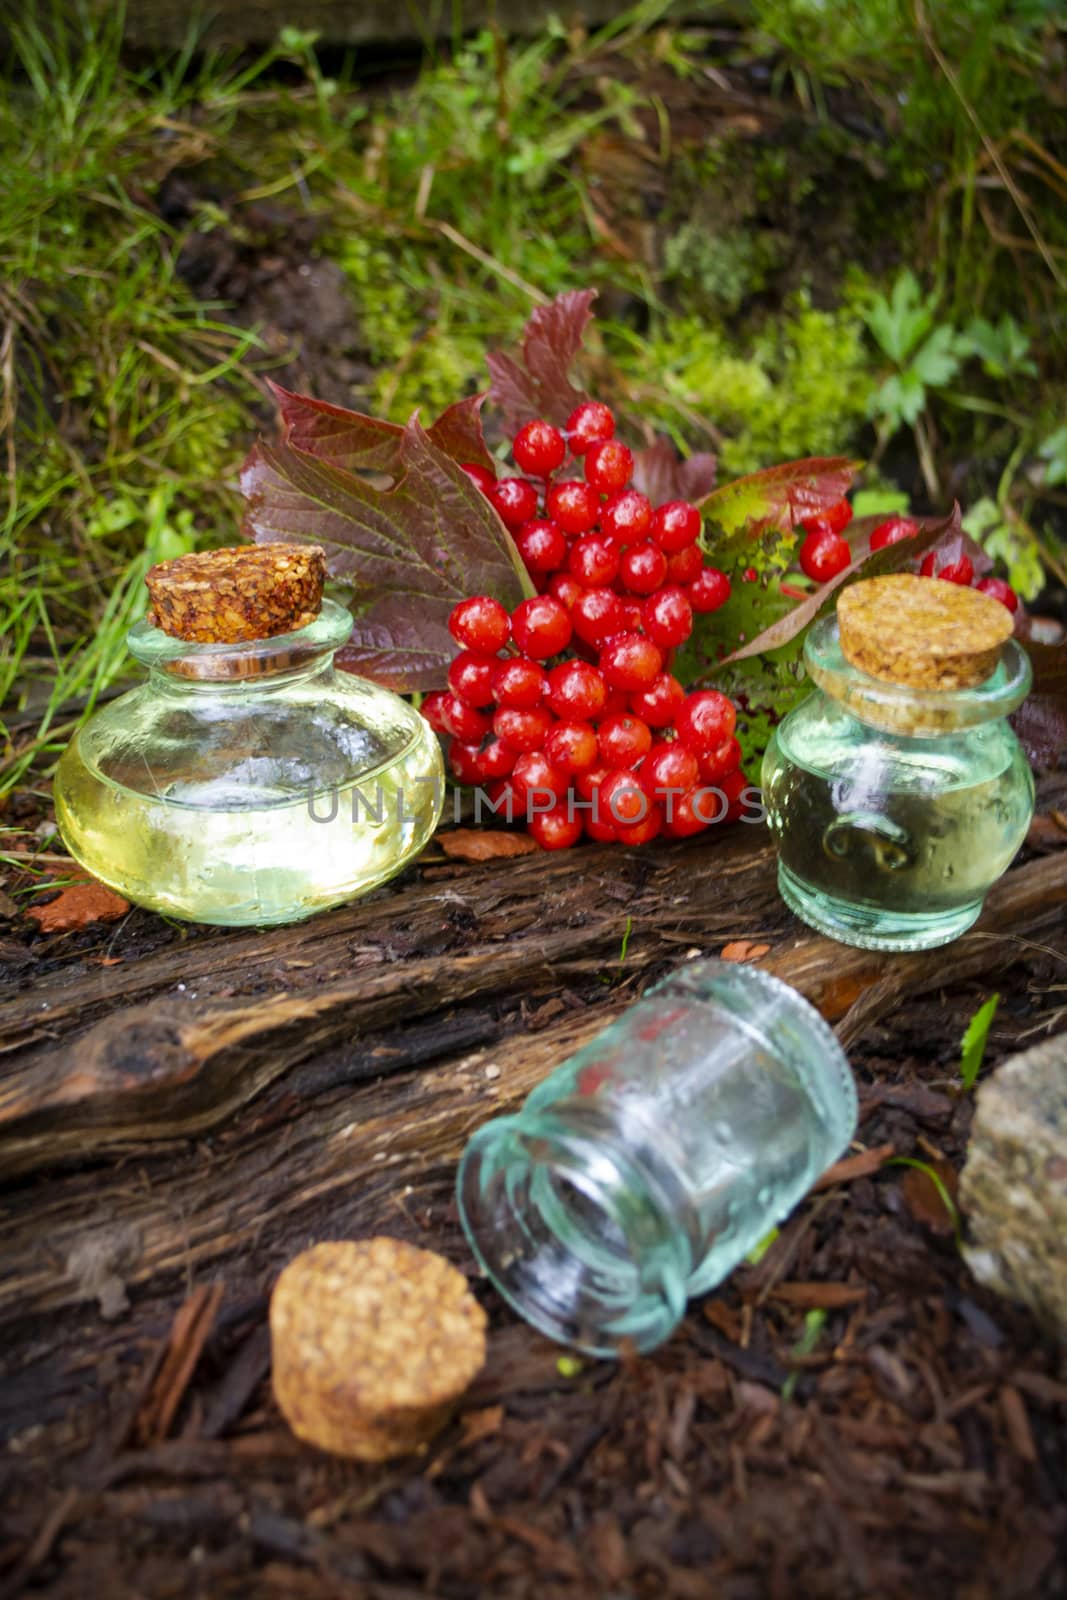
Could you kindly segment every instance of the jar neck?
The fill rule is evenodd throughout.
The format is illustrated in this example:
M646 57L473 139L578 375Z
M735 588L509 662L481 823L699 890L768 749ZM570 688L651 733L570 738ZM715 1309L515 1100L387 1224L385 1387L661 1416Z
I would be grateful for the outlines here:
M305 684L314 680L324 681L334 674L334 653L333 649L295 658L290 655L281 655L274 661L260 659L252 672L226 671L220 674L182 671L182 662L149 665L149 683L154 692L172 695L223 696L274 695L299 684Z
M141 620L129 632L127 642L134 657L149 669L156 684L169 690L184 687L243 692L280 687L330 670L335 652L348 640L353 624L348 610L326 598L318 616L304 628L269 638L227 643L199 643L175 638Z
M687 1282L703 1252L695 1213L670 1171L653 1167L654 1156L637 1158L609 1117L565 1101L539 1113L528 1110L487 1123L470 1141L459 1170L458 1189L461 1219L472 1249L493 1283L518 1313L549 1337L599 1356L614 1356L627 1346L647 1351L667 1337L685 1313Z

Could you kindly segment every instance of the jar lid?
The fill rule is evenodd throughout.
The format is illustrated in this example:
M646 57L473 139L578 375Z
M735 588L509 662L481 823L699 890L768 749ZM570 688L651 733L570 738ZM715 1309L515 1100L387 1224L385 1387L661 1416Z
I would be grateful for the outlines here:
M1012 614L999 602L975 590L956 584L903 573L857 582L841 594L837 607L841 651L846 661L877 679L924 690L953 690L978 685L990 677L1013 630Z
M235 644L296 632L313 622L320 612L325 576L325 551L315 544L274 543L266 545L244 545L188 554L156 565L145 576L152 604L147 620L171 637L202 644Z

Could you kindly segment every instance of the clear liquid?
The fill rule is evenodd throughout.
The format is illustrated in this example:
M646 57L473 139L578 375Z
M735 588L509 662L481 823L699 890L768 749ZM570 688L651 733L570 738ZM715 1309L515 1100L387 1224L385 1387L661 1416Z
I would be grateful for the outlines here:
M427 727L391 762L352 781L293 798L292 775L275 771L273 786L269 762L260 761L255 773L237 768L177 778L158 793L149 794L104 776L96 765L82 758L76 740L65 754L56 786L57 822L70 851L91 873L139 904L175 917L223 925L268 924L295 921L365 892L398 872L429 840L439 816L443 785L440 751Z

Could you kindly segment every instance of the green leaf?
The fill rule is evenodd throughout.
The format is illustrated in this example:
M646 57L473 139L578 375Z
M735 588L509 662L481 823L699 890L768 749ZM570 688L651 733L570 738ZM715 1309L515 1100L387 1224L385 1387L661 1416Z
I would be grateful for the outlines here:
M1038 448L1038 455L1049 464L1045 471L1044 480L1046 486L1052 486L1067 481L1067 425L1048 435Z
M935 329L912 357L905 377L911 374L927 387L932 388L943 386L955 376L959 369L958 336L950 326L942 325Z
M937 303L936 296L923 300L919 283L909 268L898 274L889 301L882 295L877 295L865 315L867 326L886 355L899 367L905 366L911 353L932 327Z
M926 389L922 381L912 369L888 378L875 393L871 402L872 415L886 417L894 431L904 423L912 427L922 414L926 400Z
M964 1089L968 1091L972 1089L981 1069L989 1033L999 1002L1000 994L996 993L979 1008L970 1021L963 1035L960 1074Z
M964 337L971 353L977 354L981 358L984 370L990 376L1000 379L1013 375L1037 376L1037 366L1028 357L1030 339L1012 316L1005 314L996 325L981 317L974 317L967 327Z
M489 593L511 608L533 589L513 542L493 508L457 464L434 444L415 420L402 429L395 481L386 489L287 444L255 446L242 469L241 486L247 501L245 531L261 543L292 539L312 541L325 547L329 572L355 584L357 609L352 640L339 657L345 666L400 692L441 687L456 649L446 624L453 605L470 594Z
M802 1359L812 1354L815 1350L828 1317L827 1311L823 1308L816 1308L806 1313L802 1335L790 1352L792 1359ZM794 1394L799 1374L796 1370L787 1376L781 1391L783 1401L788 1402Z

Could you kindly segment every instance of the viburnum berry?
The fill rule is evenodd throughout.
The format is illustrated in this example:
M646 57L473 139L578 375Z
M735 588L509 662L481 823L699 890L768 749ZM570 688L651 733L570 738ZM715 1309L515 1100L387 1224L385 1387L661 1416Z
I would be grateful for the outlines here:
M440 717L446 731L463 743L478 744L490 729L490 718L462 700L452 691L445 696L440 705Z
M546 498L546 507L549 515L567 535L579 535L593 528L597 520L600 504L596 490L590 484L577 480L565 480L551 485Z
M572 632L569 615L565 607L553 596L546 595L532 597L520 602L512 614L511 623L512 636L521 651L533 660L545 659L562 651L570 641Z
M623 769L616 769L600 784L598 793L599 815L617 828L643 821L652 809L651 804L637 777L632 773Z
M667 573L667 558L659 546L649 541L631 545L623 552L619 565L619 577L623 585L628 591L641 595L651 595L664 584Z
M736 721L736 711L731 701L718 690L705 690L689 694L677 715L675 725L678 736L682 743L697 756L708 752L733 733Z
M588 721L557 721L544 740L544 752L548 760L563 773L571 775L586 771L595 765L598 755L598 743L597 732Z
M630 701L632 710L652 728L661 729L673 725L677 714L686 699L685 689L670 673L661 672L648 687L632 695Z
M643 601L638 598L622 594L620 598L623 606L623 631L634 633L642 633L644 625Z
M527 422L521 427L514 437L512 451L516 464L529 475L546 478L562 464L566 454L566 443L561 433L552 425L541 418Z
M448 733L441 716L441 706L447 695L447 691L441 690L431 691L424 695L420 708L421 714L435 732L440 733Z
M872 532L869 539L869 547L871 551L876 551L915 536L920 531L918 522L907 516L894 516L879 524Z
M511 627L508 612L499 602L489 596L481 595L459 601L450 614L448 623L449 631L462 647L487 654L494 654L505 645L510 635Z
M453 694L470 706L478 708L488 705L496 698L493 683L493 673L498 664L496 656L465 650L455 657L449 667L448 676L449 687Z
M617 540L621 545L633 544L643 539L649 531L652 514L651 504L645 495L634 489L625 489L609 498L600 509L600 528L602 533Z
M960 586L970 586L974 578L974 571L973 564L968 556L962 554L956 561L947 563L937 572L937 576L940 580L951 582Z
M714 784L739 767L741 759L741 747L735 736L731 735L698 755L699 777L704 784Z
M976 590L998 601L1014 613L1018 607L1018 597L1012 587L1005 581L993 576L988 576L979 580L975 585Z
M515 543L528 570L532 573L551 573L562 565L567 555L567 542L561 529L552 520L532 519L524 524L515 534Z
M652 595L644 602L643 611L644 630L648 637L664 649L674 648L684 643L691 635L693 624L693 608L682 587L668 585Z
M800 525L807 534L829 533L839 535L852 520L853 512L850 502L846 499L842 499L829 507L800 519Z
M528 830L542 848L552 850L568 848L578 842L582 835L583 827L581 817L566 805L559 805L548 811L536 811L529 817Z
M570 613L577 601L586 591L583 585L568 571L559 571L553 574L548 586L548 593L555 597Z
M665 830L670 837L680 839L693 836L703 831L710 825L715 813L715 797L698 785L679 797L671 796L672 804L667 805Z
M523 524L537 515L538 501L536 489L526 478L507 477L499 480L490 491L488 497L509 530L515 531Z
M597 729L597 745L601 762L611 768L633 768L650 750L652 743L652 735L647 725L641 719L630 714L613 716L601 721Z
M694 612L709 613L718 609L729 599L731 592L730 580L724 572L713 567L703 567L688 587L687 592L689 602Z
M632 695L621 689L613 686L607 686L605 704L592 720L599 722L613 716L625 714L632 709Z
M664 819L663 814L657 805L650 805L647 815L641 820L632 824L619 824L615 830L615 836L618 842L627 846L640 846L650 842L660 835L664 827Z
M603 585L583 590L571 606L571 619L574 635L589 645L599 645L613 635L624 630L624 605L613 590Z
M456 781L462 785L473 785L482 781L480 762L481 751L479 743L467 743L453 738L450 742L447 753L450 770Z
M676 791L680 794L688 791L696 785L700 776L698 761L695 755L679 741L659 741L651 747L641 767L640 780L651 800L658 800L662 798L656 791Z
M591 663L579 660L569 660L558 665L549 671L546 698L553 712L562 720L584 721L594 719L604 708L607 697L607 688L601 671Z
M668 578L673 584L686 585L695 580L703 569L703 557L699 548L695 543L668 557Z
M653 640L633 632L625 632L610 640L602 647L599 658L599 666L607 683L614 688L631 693L641 690L649 686L663 668L662 652Z
M567 777L550 761L542 750L538 749L520 754L509 777L520 815L528 819L532 808L530 803L555 805L565 796L567 788Z
M617 546L608 539L597 534L591 533L578 538L571 546L567 558L569 571L581 583L588 587L604 587L613 582L619 570L620 554Z
M619 836L618 832L610 818L600 816L597 811L583 813L583 827L586 835L595 842L608 843L618 842Z
M574 787L580 797L586 801L594 801L605 780L611 775L614 770L602 763L597 763L592 767L577 774Z
M744 793L748 786L747 779L738 768L724 775L717 786L727 803L727 808L724 820L734 820L739 816L743 808L741 802Z
M584 455L592 444L613 437L615 430L615 417L608 406L598 401L586 401L579 405L567 418L566 431L571 450L574 455Z
M516 656L497 662L493 672L492 683L495 698L499 706L529 709L539 705L547 688L547 675L541 666L523 656Z
M825 583L841 572L850 564L851 556L848 542L832 531L816 531L808 533L800 548L799 561L804 574L817 583Z
M541 748L554 720L542 706L525 709L513 707L498 707L492 719L492 728L494 733L515 751L526 752Z
M936 576L937 559L935 552L931 550L922 559L919 570L919 575L923 577L932 577Z
M634 462L632 453L623 442L615 438L594 442L588 448L585 459L585 480L601 493L610 494L625 488L631 478Z
M478 463L460 463L461 469L479 489L484 494L488 496L495 486L497 481L495 473L490 469Z
M699 536L702 523L701 515L697 507L686 501L670 501L658 507L652 514L650 529L651 538L669 555L677 554L693 545Z
M483 782L507 777L513 770L518 754L515 748L498 738L493 738L480 750L475 764L479 780Z

